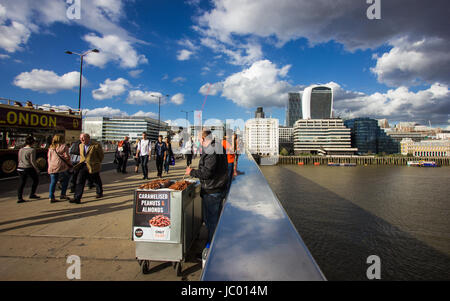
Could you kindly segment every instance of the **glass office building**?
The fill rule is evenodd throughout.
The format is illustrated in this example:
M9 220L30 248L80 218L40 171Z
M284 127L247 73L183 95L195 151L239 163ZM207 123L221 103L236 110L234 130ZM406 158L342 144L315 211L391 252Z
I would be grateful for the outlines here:
M325 119L332 118L333 96L332 89L328 87L324 86L312 86L305 88L302 98L302 107L303 119Z
M263 110L263 107L258 107L255 113L255 118L265 118L265 114Z
M297 120L302 119L302 105L301 94L299 93L288 93L289 98L288 99L288 104L286 114L286 126L292 128Z
M379 127L377 120L368 118L356 118L343 121L345 126L351 129L351 135L352 147L358 148L358 154L393 154L400 153L400 144L387 135L384 130Z

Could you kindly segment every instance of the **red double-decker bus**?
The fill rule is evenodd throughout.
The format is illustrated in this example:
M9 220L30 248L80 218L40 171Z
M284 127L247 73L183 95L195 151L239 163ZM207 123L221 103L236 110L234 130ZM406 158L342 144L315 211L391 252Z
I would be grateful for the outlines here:
M23 102L0 98L0 177L6 177L14 175L16 172L18 161L18 151L24 144L26 137L33 136L37 142L34 146L37 151L37 163L42 172L47 168L47 152L53 136L56 134L62 134L65 138L66 143L71 143L77 140L81 132L82 124L82 118L80 112L69 108L61 109L37 105L33 105L30 101Z

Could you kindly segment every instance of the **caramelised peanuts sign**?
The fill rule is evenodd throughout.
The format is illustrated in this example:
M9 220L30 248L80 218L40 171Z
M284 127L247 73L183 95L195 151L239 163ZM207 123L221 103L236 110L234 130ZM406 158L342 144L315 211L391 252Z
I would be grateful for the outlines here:
M133 239L136 241L166 241L170 240L171 229L170 212L170 192L160 192L140 191L136 191L134 208L133 227Z

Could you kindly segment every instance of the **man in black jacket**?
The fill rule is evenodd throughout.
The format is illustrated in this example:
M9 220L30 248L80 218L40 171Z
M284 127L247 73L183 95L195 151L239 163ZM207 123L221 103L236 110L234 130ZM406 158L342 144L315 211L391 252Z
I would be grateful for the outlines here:
M211 131L205 130L202 134L202 145L203 147L198 169L192 169L189 167L186 168L186 174L196 178L199 178L201 183L201 193L204 216L205 221L208 231L208 243L210 243L217 225L222 209L222 202L224 198L228 181L227 170L227 158L222 146L220 143L215 143L212 138Z
M155 145L156 164L157 170L157 176L161 178L162 178L163 167L163 163L164 163L168 154L168 151L166 143L162 141L162 135L158 135L158 140Z
M123 140L119 142L118 147L116 151L116 155L115 155L118 162L117 166L117 170L118 174L120 172L126 174L127 162L129 157L132 156L131 149L131 147L128 141L129 141L129 137L125 135L124 140Z

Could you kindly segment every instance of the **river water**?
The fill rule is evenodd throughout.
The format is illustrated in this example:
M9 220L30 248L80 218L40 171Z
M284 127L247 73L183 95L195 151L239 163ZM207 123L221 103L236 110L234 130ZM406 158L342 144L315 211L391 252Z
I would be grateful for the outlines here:
M328 280L367 280L367 270L374 262L367 263L367 258L371 255L377 255L380 259L381 280L450 280L450 167L432 168L424 168L400 166L373 166L343 167L282 165L280 166L261 166L264 175L318 264Z

